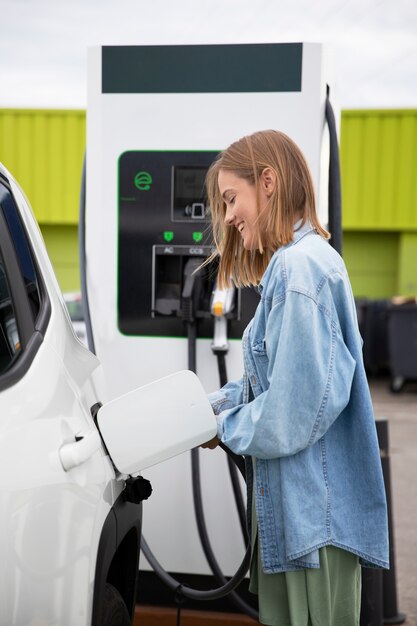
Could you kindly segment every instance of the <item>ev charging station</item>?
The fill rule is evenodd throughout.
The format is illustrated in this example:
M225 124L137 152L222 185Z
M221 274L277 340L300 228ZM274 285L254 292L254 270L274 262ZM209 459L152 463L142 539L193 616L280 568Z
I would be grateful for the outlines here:
M327 180L328 160L322 165L328 148L325 127L327 77L321 44L272 44L161 46L104 46L90 49L88 63L87 157L85 244L88 296L95 347L103 365L109 399L188 367L188 339L183 317L186 303L188 268L198 265L212 252L210 213L203 187L206 171L217 153L242 136L271 127L287 133L301 147L309 163L316 188L320 219L327 224ZM166 571L205 575L211 573L201 548L194 517L189 454L183 454L145 471L155 492L144 508L143 535ZM223 450L201 451L201 469L206 520L213 547L225 576L233 575L245 551ZM196 371L207 393L219 388L217 362L211 348L215 321L209 310L216 270L206 265L196 306ZM243 369L240 337L257 304L256 291L245 288L239 292L227 320L229 349L226 359L229 380L241 377ZM147 563L142 559L139 568L148 569Z

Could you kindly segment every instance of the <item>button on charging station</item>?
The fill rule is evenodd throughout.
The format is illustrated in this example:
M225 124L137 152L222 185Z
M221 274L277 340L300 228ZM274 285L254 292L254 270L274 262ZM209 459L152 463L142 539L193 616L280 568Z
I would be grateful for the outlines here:
M194 219L204 219L205 217L205 207L204 203L193 203L191 209L191 218Z
M165 231L164 230L163 237L166 242L170 242L173 241L174 237L174 232L172 231Z

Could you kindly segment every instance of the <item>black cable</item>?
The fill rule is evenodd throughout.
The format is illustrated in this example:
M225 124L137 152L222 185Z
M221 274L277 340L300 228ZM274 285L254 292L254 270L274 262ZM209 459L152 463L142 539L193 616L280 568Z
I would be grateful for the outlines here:
M241 474L246 483L246 469L244 457L236 454L228 448L220 441L219 446L225 451L228 456L232 461Z
M249 567L251 555L251 549L249 546L237 571L231 579L224 585L215 589L205 590L198 590L185 586L181 586L181 591L184 596L193 600L206 601L218 599L227 595L235 589L244 579ZM151 551L144 537L142 535L141 546L143 554L155 572L166 585L173 590L177 590L180 583L164 570Z
M193 497L196 521L199 535L204 554L212 572L219 584L223 585L227 585L227 580L223 573L217 560L211 545L205 520L202 498L200 462L200 452L198 447L191 451L192 483ZM189 361L188 363L189 369L196 373L196 325L192 322L187 322L188 349ZM240 611L257 620L259 613L254 609L241 598L235 590L230 591L230 598L233 603ZM241 495L241 490L235 467L233 467L235 484L237 483L237 489L233 491ZM251 549L246 527L246 517L244 513L244 518L243 526L246 530L246 535L248 539L246 543L247 549L250 553ZM231 453L223 444L222 448L227 454L228 461L233 465L233 460L229 458ZM241 503L244 511L243 499Z
M220 387L223 387L228 381L225 353L224 351L217 350L213 350L217 358L218 369L219 373L219 377Z
M331 235L330 243L341 256L342 254L342 238L343 240L342 226L341 180L340 164L338 143L335 118L329 97L329 86L327 86L327 91L325 109L325 116L329 131L330 148L329 169L328 212L329 210L329 228Z
M236 459L232 459L230 455L227 455L227 460L231 482L240 524L245 546L247 546L249 542L249 538L247 524L245 503L243 498L240 484L237 473L236 466L238 462L238 455L235 455ZM213 350L217 357L219 375L220 387L223 387L228 381L225 355L225 351ZM242 457L239 457L242 459L244 468L244 462Z
M181 613L182 607L186 601L186 597L184 595L182 591L183 589L183 585L179 584L175 592L175 602L177 606L176 626L180 626L181 620Z
M200 463L199 448L198 447L191 450L191 469L193 498L196 522L201 543L205 556L213 573L220 583L224 584L226 581L219 566L211 546L205 521L202 499L201 480ZM187 325L188 351L188 368L196 374L196 328L195 323L189 322Z
M193 321L187 324L188 361L188 369L195 373L196 373L196 342L197 336L196 329L196 325Z
M227 459L230 477L232 485L235 502L245 546L249 545L249 536L247 526L246 510L243 496L235 465L229 455Z
M184 596L193 600L208 601L222 598L232 592L244 579L249 568L251 556L251 548L249 545L239 567L235 574L222 586L214 589L206 590L197 590L182 584L165 571L150 549L143 535L141 541L141 548L145 557L157 575L169 588L177 593L180 592ZM232 454L223 444L219 444L227 454ZM244 477L245 475L244 470L240 464L239 469ZM258 615L254 612L254 619L258 620Z

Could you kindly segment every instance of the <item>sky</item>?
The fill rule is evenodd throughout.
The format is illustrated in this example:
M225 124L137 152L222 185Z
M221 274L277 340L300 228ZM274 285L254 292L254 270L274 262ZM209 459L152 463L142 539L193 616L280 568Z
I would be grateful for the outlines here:
M311 42L323 43L333 74L331 85L340 109L377 108L417 108L417 0L254 0L0 0L2 31L0 42L0 108L87 108L87 47L98 45L187 44Z

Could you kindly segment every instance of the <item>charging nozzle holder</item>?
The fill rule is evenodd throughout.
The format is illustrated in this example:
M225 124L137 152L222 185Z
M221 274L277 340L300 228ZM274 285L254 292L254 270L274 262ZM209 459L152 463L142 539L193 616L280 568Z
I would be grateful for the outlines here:
M183 288L181 296L181 317L184 322L193 323L195 320L196 314L200 300L202 285L202 277L201 272L198 271L204 259L197 257L190 257L185 263L183 276L184 278Z
M214 323L213 340L211 344L211 348L214 354L225 354L229 351L228 332L228 318L232 316L235 309L236 295L236 289L232 282L230 287L220 289L219 284L217 279L213 290L210 309L214 319Z

